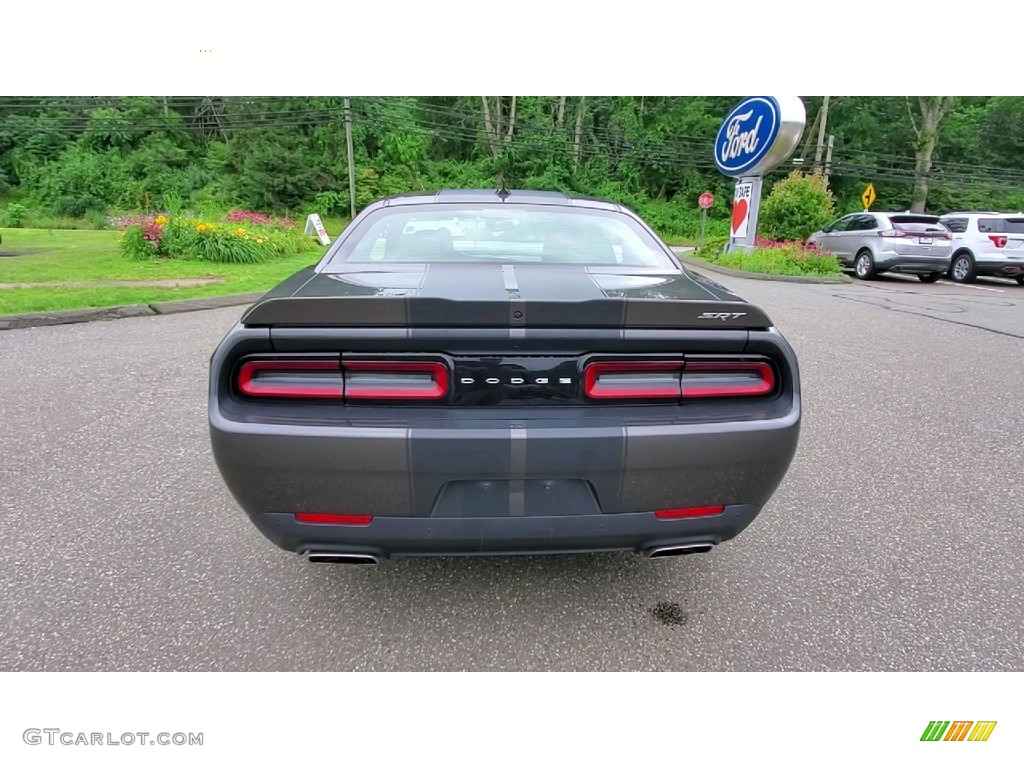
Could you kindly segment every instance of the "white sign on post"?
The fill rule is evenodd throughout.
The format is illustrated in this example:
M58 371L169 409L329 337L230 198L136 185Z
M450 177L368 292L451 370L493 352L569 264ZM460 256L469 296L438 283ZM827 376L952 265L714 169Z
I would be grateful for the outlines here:
M750 209L752 200L753 182L738 182L736 186L732 211L732 220L731 237L739 239L747 237L750 215Z
M318 214L314 213L308 216L305 229L305 235L311 235L316 234L323 245L330 245L331 241L326 231Z

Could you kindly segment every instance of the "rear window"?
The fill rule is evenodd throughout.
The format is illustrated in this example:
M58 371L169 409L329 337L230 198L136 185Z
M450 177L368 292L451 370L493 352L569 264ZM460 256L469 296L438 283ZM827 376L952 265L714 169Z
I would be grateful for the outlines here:
M913 224L938 224L940 220L938 216L922 214L899 214L888 217L894 225Z
M982 218L978 220L978 231L982 233L1019 234L1024 234L1024 217L1019 218Z
M936 222L920 223L922 222L894 222L895 228L900 231L914 233L944 233L950 231L942 223Z
M942 222L952 233L963 233L967 231L969 219L963 218L953 218L951 219L943 219Z
M342 243L331 262L382 264L408 262L478 262L564 264L574 263L636 266L675 269L675 265L656 240L630 216L614 211L548 205L472 204L425 204L388 206L370 214Z

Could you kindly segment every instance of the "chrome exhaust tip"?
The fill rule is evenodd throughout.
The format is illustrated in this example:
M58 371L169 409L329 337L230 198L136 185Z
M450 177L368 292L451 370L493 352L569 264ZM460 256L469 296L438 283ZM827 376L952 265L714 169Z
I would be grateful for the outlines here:
M712 543L704 542L702 543L697 543L673 545L654 547L648 550L644 554L650 558L657 558L709 552L715 545Z
M380 558L375 555L363 553L344 553L322 552L314 552L310 551L305 553L306 560L311 563L340 564L379 564Z

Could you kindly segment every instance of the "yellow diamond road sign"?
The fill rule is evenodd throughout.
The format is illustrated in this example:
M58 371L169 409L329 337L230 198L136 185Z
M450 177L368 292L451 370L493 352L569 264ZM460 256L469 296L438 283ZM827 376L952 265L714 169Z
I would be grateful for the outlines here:
M876 199L876 192L873 184L869 183L869 184L863 193L861 198L864 205L865 210L869 209Z

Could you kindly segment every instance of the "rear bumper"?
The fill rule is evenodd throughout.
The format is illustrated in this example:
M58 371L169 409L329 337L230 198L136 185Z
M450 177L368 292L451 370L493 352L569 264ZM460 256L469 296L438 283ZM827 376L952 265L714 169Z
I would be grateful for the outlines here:
M875 263L877 271L882 271L915 274L927 274L939 272L945 272L949 269L951 260L949 255L937 257L931 256L915 256L891 253L880 253Z
M796 403L783 417L745 422L604 427L550 428L517 425L484 429L438 428L284 427L228 421L217 415L212 416L211 435L214 456L224 480L241 507L265 535L284 549L297 552L316 547L363 547L381 555L556 551L562 552L640 549L660 542L687 543L694 538L718 543L734 536L748 524L780 485L796 451L800 420ZM371 515L374 521L366 527L299 524L295 512ZM726 505L722 516L665 521L653 517L656 509ZM489 497L484 486L496 487Z
M486 555L565 554L610 551L630 551L642 554L658 547L685 545L715 545L735 537L754 520L761 508L753 505L732 505L718 516L678 520L659 520L651 513L539 517L436 518L382 517L363 527L298 524L292 514L266 513L253 516L252 521L266 537L283 549L299 553L365 554L377 557Z
M1015 277L1024 274L1024 259L1013 261L976 261L976 273L980 275L1007 277Z

